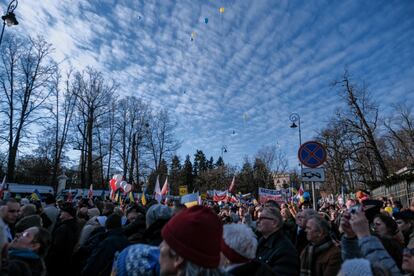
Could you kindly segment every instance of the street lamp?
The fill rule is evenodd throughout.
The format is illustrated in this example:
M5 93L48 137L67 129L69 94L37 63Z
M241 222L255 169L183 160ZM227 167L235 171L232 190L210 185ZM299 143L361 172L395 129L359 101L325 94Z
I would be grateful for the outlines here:
M16 15L15 17L14 11L16 8L18 4L18 0L12 0L9 4L7 8L6 14L1 17L3 21L3 25L0 37L0 46L1 44L5 28L6 24L9 27L14 25L18 25L18 21L16 19Z

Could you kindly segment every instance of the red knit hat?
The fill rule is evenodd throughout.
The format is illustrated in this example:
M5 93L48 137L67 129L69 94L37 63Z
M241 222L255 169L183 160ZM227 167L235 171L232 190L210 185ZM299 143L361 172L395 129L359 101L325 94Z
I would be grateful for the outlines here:
M172 217L162 230L162 237L166 242L177 254L185 259L190 261L199 266L207 268L216 268L219 266L220 258L220 246L222 238L223 227L217 215L209 208L201 206L195 206L184 210Z

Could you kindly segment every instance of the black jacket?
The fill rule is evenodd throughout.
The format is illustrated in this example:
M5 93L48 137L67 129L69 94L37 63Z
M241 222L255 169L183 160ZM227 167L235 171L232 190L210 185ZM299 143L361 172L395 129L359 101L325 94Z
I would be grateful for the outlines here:
M115 229L107 232L107 236L93 251L91 255L88 259L84 268L80 274L89 276L94 275L110 275L112 267L114 256L117 251L121 251L129 245L127 237L122 233L122 229Z
M300 268L300 264L298 254L294 246L287 236L284 233L282 229L272 234L266 239L265 237L260 237L256 256L259 261L262 261L272 267L273 272L279 275L299 275Z
M299 255L300 255L303 250L308 244L309 243L306 236L306 231L303 229L299 229L298 225L297 227L296 225L295 232L293 243L294 244Z
M50 248L46 259L46 263L48 271L48 275L52 276L57 275L72 275L72 256L74 248L79 238L79 232L78 225L76 219L71 219L59 223L55 228L52 235L52 243Z

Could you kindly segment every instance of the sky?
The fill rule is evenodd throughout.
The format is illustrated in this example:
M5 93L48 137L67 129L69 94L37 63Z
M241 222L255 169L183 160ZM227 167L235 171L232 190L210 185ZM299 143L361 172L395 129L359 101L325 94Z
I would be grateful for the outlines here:
M276 146L287 155L290 168L297 168L298 129L290 129L290 113L300 114L303 142L313 139L343 103L339 89L332 86L333 81L339 80L347 68L354 81L366 84L374 100L379 104L381 114L388 115L394 103L414 103L414 1L408 0L393 1L325 0L209 0L140 0L77 0L20 0L15 12L20 25L5 29L5 36L13 32L32 36L41 35L55 47L54 58L61 63L63 68L72 66L80 71L90 65L121 84L118 92L121 96L134 95L149 101L157 108L166 107L178 124L175 136L184 143L177 153L184 159L185 154L193 155L197 149L203 150L208 157L213 156L215 160L221 155L222 147L226 145L225 162L241 166L245 155L252 157L262 146ZM1 9L6 10L8 1L0 0Z

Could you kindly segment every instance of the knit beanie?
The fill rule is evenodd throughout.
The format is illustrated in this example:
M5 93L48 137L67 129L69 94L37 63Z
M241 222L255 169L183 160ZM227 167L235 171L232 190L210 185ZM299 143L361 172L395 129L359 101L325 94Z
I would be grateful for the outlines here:
M16 233L21 233L25 231L27 229L34 226L38 227L42 227L42 220L40 216L38 215L30 215L23 218L16 223L15 228Z
M172 213L170 208L168 206L160 204L156 204L151 206L148 210L146 214L146 222L147 228L151 225L158 220L167 220L171 217Z
M155 246L152 246L144 244L135 244L127 247L118 254L115 258L112 271L114 275L128 276L139 275L144 276L149 275L147 276L159 275L160 266L159 265L159 248Z
M222 238L223 228L218 216L209 208L201 206L193 206L193 207L183 210L172 218L164 227L161 234L166 243L180 256L189 261L199 266L206 268L216 268L219 266L220 258L220 246Z
M357 259L350 259L345 261L342 265L340 270L342 274L340 275L355 276L373 276L370 263L368 260L360 258L355 258Z

